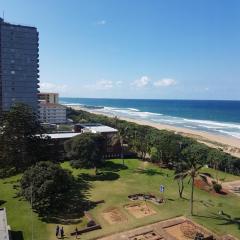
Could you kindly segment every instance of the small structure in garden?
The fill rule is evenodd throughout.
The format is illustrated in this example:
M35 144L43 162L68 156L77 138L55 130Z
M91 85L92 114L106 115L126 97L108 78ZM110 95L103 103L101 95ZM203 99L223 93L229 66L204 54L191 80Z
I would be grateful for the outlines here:
M205 239L212 240L216 239L216 237L214 237L210 231L208 231L202 227L199 227L201 226L195 224L189 220L187 220L183 222L178 224L167 227L164 228L165 231L171 236L177 239L182 240L192 239L195 240L201 240Z
M233 240L237 239L230 235L218 236L214 234L207 229L200 225L184 217L176 217L178 218L167 219L169 220L162 221L144 226L119 233L116 233L112 235L101 238L98 239L100 240L147 240L198 240Z
M152 194L136 193L138 194L133 194L128 196L129 199L133 201L139 200L150 201L156 204L160 204L165 202L165 200L162 196L162 198L159 198Z
M89 212L85 211L84 214L87 219L88 219L87 226L85 228L78 230L76 228L75 232L73 232L69 235L73 236L77 236L82 234L83 233L84 233L96 230L101 229L101 225L96 222L93 217Z
M110 208L106 210L102 213L104 219L110 224L114 224L121 223L127 221L127 217L125 217L121 211L119 209L115 208Z
M151 215L156 214L156 211L151 208L147 203L148 202L142 202L140 203L134 203L125 205L125 207L134 217L138 218L142 218L146 216L150 216Z
M153 231L150 231L142 233L136 234L135 236L129 237L129 240L159 240L163 239L163 237L155 231L151 230Z

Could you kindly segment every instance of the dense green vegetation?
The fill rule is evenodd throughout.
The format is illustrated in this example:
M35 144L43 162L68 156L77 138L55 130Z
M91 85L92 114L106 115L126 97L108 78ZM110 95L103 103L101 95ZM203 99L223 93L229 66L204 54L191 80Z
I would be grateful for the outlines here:
M97 168L101 166L103 164L104 144L105 140L103 136L99 134L88 133L84 133L80 135L65 141L64 146L64 148L67 154L67 156L70 160L70 164L74 167L79 168L81 167L86 168L95 168L97 173Z
M185 182L185 190L183 194L183 199L179 199L177 183L174 179L174 170L160 168L152 163L140 161L135 159L125 159L125 166L122 166L122 159L107 160L105 164L100 170L103 174L98 176L95 175L94 169L80 169L72 168L69 162L64 162L61 166L65 169L72 171L73 176L77 179L81 178L88 182L89 186L87 193L91 201L105 200L105 203L96 206L90 209L90 211L96 220L102 225L103 229L82 235L80 239L91 239L95 237L144 225L169 218L182 215L188 216L198 223L217 233L221 234L230 233L240 238L239 225L240 208L236 208L239 204L239 198L232 195L215 195L199 189L195 189L194 210L195 215L190 217L189 202L191 190L191 185L187 184L188 178ZM23 231L24 240L31 239L31 224L33 219L34 238L40 240L55 240L55 229L56 225L55 221L44 222L34 212L32 219L30 204L26 201L15 197L19 190L12 187L17 184L22 176L18 175L4 180L0 180L1 198L5 202L2 206L7 207L8 221L14 231ZM149 206L155 210L157 214L139 219L134 218L123 206L129 203L127 196L134 193L151 193L160 196L159 187L161 183L165 186L165 192L164 196L167 200L165 204L159 206L149 203ZM102 216L102 212L113 207L118 208L128 219L127 224L117 224L111 225L106 222ZM84 218L80 218L83 222L64 224L64 228L67 235L74 230L76 226L80 229L85 225ZM236 180L240 178L232 175L217 171L219 175L225 176L227 180ZM207 169L203 168L200 172L208 171L213 176L216 172L212 169ZM229 215L229 217L217 215L220 210Z
M0 121L0 168L5 170L0 171L0 175L4 177L4 173L12 174L14 172L21 172L34 164L39 161L51 160L52 161L57 160L59 154L55 152L54 147L49 144L49 138L44 138L42 135L43 131L39 122L36 113L28 106L20 103L11 107L10 111L4 114Z
M136 152L141 159L151 158L156 164L165 165L170 168L174 166L181 160L185 161L185 159L195 159L199 164L203 165L207 164L213 168L237 175L240 175L240 161L239 159L221 151L222 150L211 148L194 140L169 131L159 130L149 126L144 126L122 120L101 115L94 114L84 111L77 111L70 109L68 112L68 117L72 119L76 122L95 122L105 124L114 127L118 129L125 143L127 143L131 151Z
M29 169L25 171L21 179L20 183L21 191L21 195L32 204L33 209L37 211L40 215L45 217L53 214L58 215L58 213L68 208L68 197L74 184L74 180L69 171L64 170L57 164L49 162L39 162L34 166L30 167Z

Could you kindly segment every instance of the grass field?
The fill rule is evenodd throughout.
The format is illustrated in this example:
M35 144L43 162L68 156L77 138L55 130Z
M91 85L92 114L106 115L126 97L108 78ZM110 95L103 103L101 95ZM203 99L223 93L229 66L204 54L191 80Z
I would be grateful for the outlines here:
M103 175L96 178L93 170L79 169L72 169L67 161L61 165L63 168L71 170L75 178L80 175L88 181L90 186L88 193L89 199L93 201L105 200L105 203L100 204L90 210L95 219L102 225L103 229L84 234L80 239L89 239L133 228L139 226L169 218L182 215L189 217L189 206L190 186L186 183L184 194L185 199L178 199L177 183L173 179L173 171L165 169L160 169L150 163L132 159L125 160L125 167L123 167L120 160L115 160L107 161L106 167L102 169ZM194 207L195 216L191 218L198 223L219 234L231 233L240 239L240 225L239 221L240 213L240 202L238 197L231 195L225 195L217 196L206 192L202 190L196 189ZM11 226L12 230L16 231L15 235L17 240L21 239L30 240L32 231L30 204L16 197L16 192L13 188L20 176L16 176L8 179L0 180L0 200L6 201L2 206L7 207L8 222ZM160 184L165 185L165 191L164 196L167 200L165 204L159 205L148 203L149 207L154 210L157 214L138 219L131 215L124 207L129 201L127 195L135 193L152 193L160 197L159 188ZM51 240L56 239L54 235L56 224L44 223L38 218L36 214L33 214L33 218L34 240ZM115 224L111 225L103 218L102 213L108 208L116 208L127 218L127 222L120 224ZM219 172L219 176L225 177L225 180L235 180L240 178L235 176ZM66 233L73 231L77 225L68 225L64 227ZM224 218L217 214L220 209L229 216ZM86 222L84 218L77 226L80 230ZM215 170L207 169L209 173L215 174ZM202 170L206 173L206 168ZM69 240L75 238L65 238Z

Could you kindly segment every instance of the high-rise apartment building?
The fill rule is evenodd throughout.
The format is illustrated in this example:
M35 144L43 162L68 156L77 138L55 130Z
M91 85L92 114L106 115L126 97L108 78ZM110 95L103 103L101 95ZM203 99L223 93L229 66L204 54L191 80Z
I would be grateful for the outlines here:
M38 33L35 27L24 26L12 24L6 22L0 18L0 116L3 111L8 111L13 104L19 102L27 104L37 111L38 107L38 81L39 73L38 66L39 68L38 41Z

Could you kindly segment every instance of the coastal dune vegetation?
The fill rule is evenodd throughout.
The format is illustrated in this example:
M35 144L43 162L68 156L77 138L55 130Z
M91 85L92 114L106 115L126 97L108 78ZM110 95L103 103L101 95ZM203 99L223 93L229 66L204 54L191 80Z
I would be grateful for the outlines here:
M157 129L150 126L141 125L123 120L121 120L116 117L110 117L79 110L68 109L68 116L76 122L85 123L85 122L96 123L100 123L119 129L119 135L128 146L131 151L137 154L140 159L144 160L148 159L155 163L168 166L169 167L173 167L174 163L179 163L179 161L185 161L188 157L195 158L198 163L202 165L207 165L212 168L236 175L240 175L240 159L222 151L221 149L212 148L191 138L182 136L171 131Z

